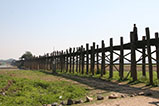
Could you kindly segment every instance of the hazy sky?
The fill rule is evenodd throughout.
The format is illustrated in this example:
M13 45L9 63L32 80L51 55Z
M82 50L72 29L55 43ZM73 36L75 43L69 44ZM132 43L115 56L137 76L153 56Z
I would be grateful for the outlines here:
M35 55L42 55L45 53L50 53L54 50L64 50L70 47L77 47L81 45L84 45L89 42L92 46L92 42L95 42L101 46L101 40L105 40L107 47L109 44L109 38L114 37L114 44L119 44L120 36L124 36L124 42L129 42L129 34L132 29L134 23L136 23L138 27L139 31L139 40L145 33L145 27L150 27L151 33L151 37L154 37L154 32L159 31L159 0L0 0L0 59L4 59L13 58L17 59L26 51L31 51Z

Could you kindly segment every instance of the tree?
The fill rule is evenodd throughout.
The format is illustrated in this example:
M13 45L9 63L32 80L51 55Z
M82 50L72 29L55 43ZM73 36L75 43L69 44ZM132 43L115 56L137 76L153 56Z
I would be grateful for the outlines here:
M26 51L20 58L22 60L26 60L34 58L33 57L32 53L28 51Z

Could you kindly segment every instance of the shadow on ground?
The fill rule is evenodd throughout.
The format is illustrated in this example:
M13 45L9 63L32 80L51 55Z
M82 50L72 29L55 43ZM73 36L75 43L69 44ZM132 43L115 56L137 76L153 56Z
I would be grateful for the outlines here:
M129 95L134 94L138 94L140 92L148 92L153 94L148 96L151 96L149 97L155 98L159 98L159 88L157 87L148 86L144 85L146 86L137 87L133 87L129 84L121 84L117 82L113 82L103 79L89 77L70 75L66 73L67 74L61 74L57 73L53 74L50 72L44 71L40 71L47 74L52 74L52 75L64 78L71 80L76 81L82 84L86 84L86 85L91 87L95 89L98 89L107 91L112 92L116 92L125 94ZM149 104L156 104L154 105L158 106L158 102L157 104L152 102L152 103ZM155 88L155 90L152 90L152 88Z

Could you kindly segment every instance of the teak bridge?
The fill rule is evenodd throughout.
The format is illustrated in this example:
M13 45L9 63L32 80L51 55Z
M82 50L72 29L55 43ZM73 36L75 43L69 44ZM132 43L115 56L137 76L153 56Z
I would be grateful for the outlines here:
M106 75L106 68L108 68L109 74L109 78L113 78L113 70L117 70L121 79L125 78L124 73L124 68L126 64L125 61L128 61L130 64L130 69L127 75L128 76L130 75L133 79L133 81L137 80L138 76L137 75L137 66L140 62L142 74L144 76L146 76L146 68L149 73L149 78L150 84L153 84L153 70L154 70L152 62L153 60L155 63L155 69L157 73L157 77L159 80L159 38L158 33L155 33L155 38L150 39L150 32L148 26L145 30L146 34L147 35L142 37L142 40L138 40L138 37L137 28L135 24L132 32L130 32L130 43L125 43L124 45L123 38L124 37L120 37L120 45L114 46L113 43L113 38L110 38L110 43L109 48L105 46L104 40L101 41L101 48L93 42L93 46L89 46L89 44L86 44L86 48L83 47L83 45L79 47L66 49L66 51L54 51L53 53L42 56L35 57L29 60L22 60L18 62L23 62L24 67L27 69L37 70L41 69L48 70L53 70L55 73L57 69L62 71L63 72L77 73L94 75L95 74L100 74L101 78L105 73ZM141 58L137 58L137 52L141 54ZM153 46L155 47L155 50L151 51ZM155 57L157 58L155 58L151 55L155 53ZM130 58L126 58L129 54ZM127 53L124 51L128 51ZM148 69L146 67L147 65Z

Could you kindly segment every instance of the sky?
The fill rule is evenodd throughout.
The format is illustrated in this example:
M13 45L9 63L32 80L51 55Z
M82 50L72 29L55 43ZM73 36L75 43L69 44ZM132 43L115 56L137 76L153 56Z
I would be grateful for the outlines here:
M145 28L150 27L151 34L151 38L154 38L154 33L159 31L159 0L0 0L0 59L5 59L12 58L17 59L28 50L34 55L43 55L46 53L50 53L54 50L65 50L71 47L78 47L82 45L85 47L86 43L92 45L93 41L101 47L101 40L105 40L106 46L109 46L109 39L113 37L114 45L120 44L120 37L123 36L124 38L124 43L128 43L130 40L129 35L133 28L133 24L136 23L138 30L140 40L145 34Z

